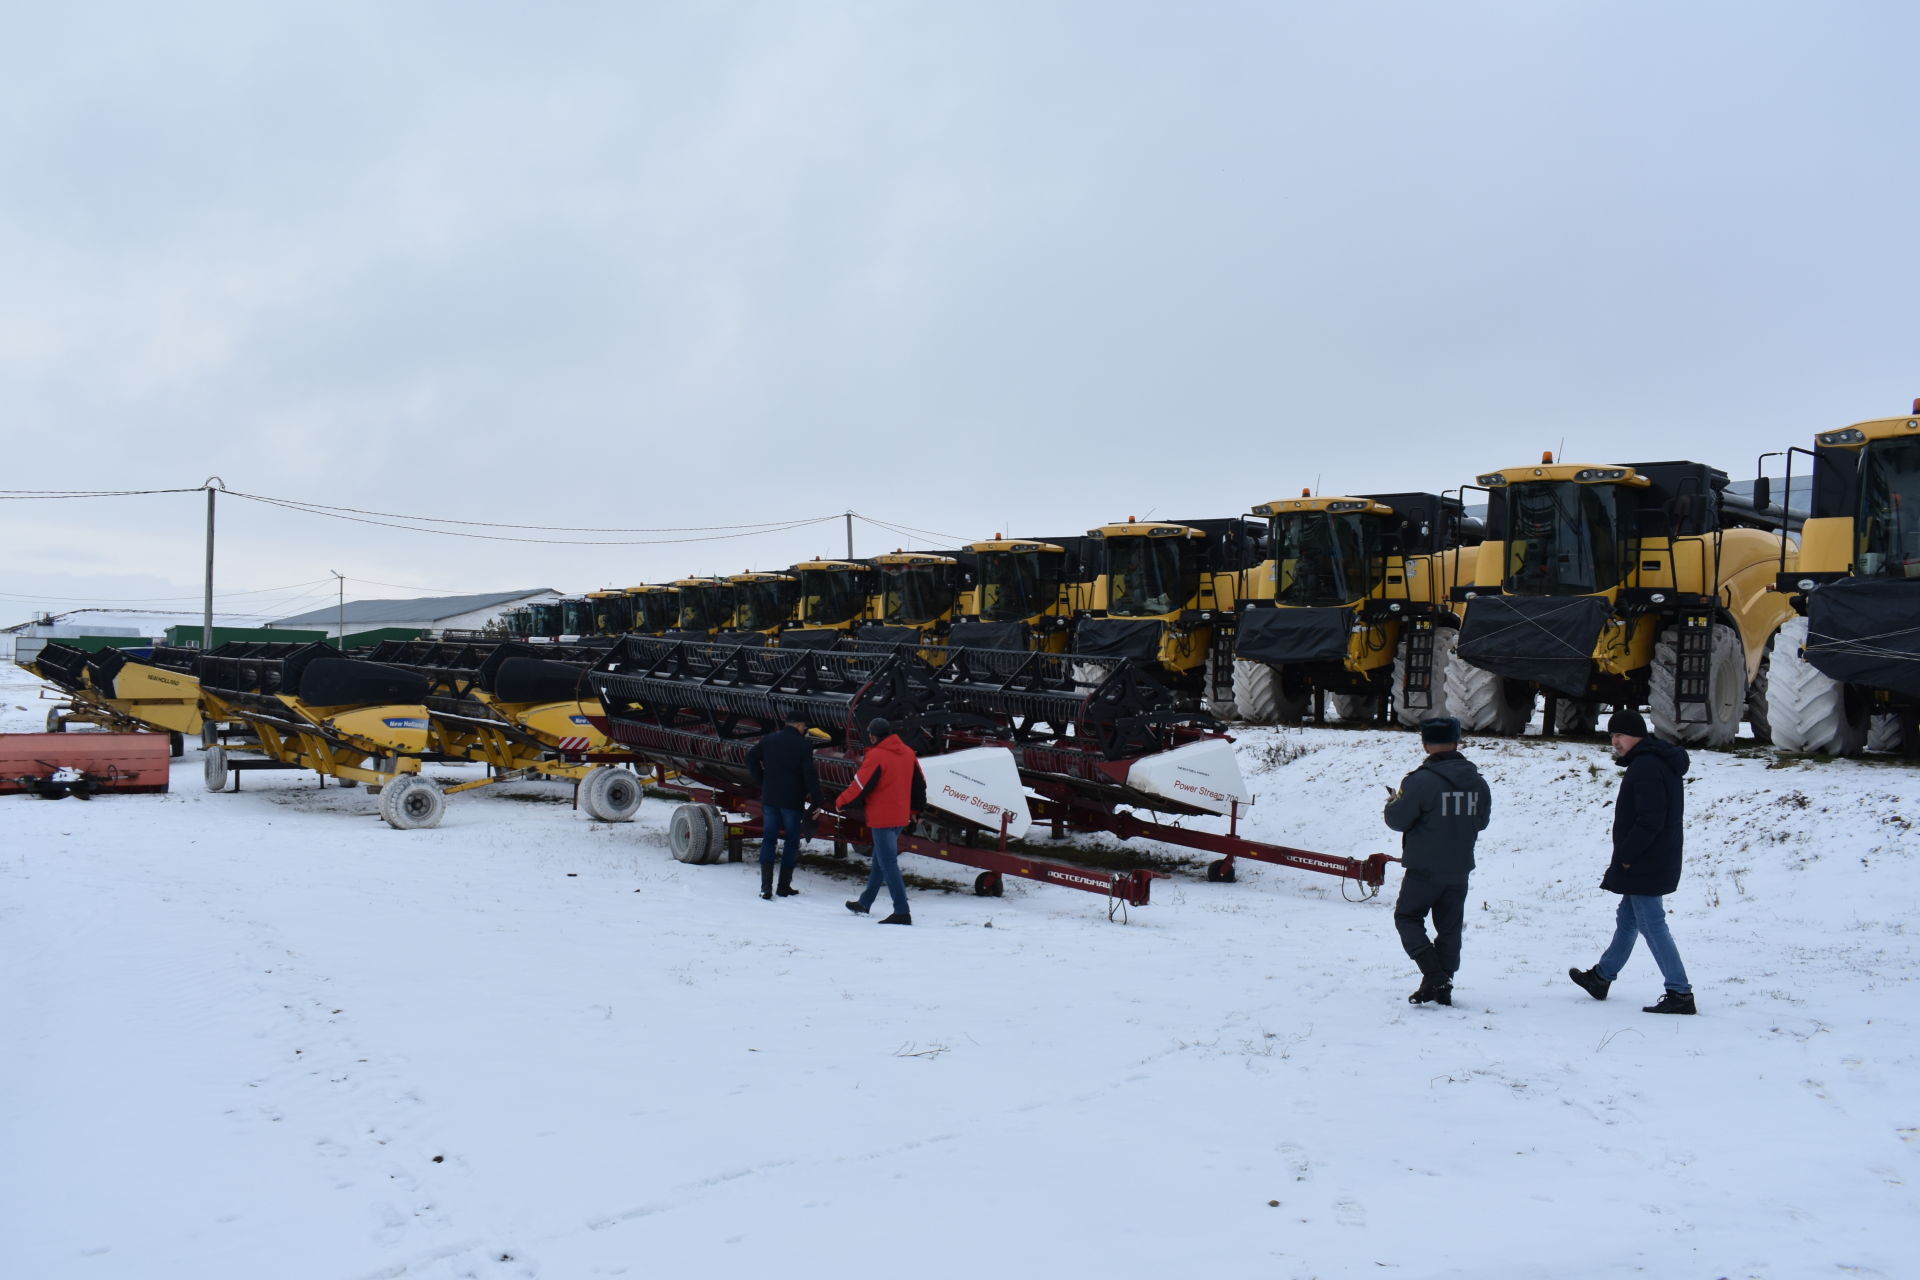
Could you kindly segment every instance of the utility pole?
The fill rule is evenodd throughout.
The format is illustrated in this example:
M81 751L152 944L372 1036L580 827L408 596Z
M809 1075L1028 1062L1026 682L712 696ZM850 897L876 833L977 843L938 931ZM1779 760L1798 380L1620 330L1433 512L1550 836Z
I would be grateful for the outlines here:
M212 649L215 522L215 509L216 493L218 489L225 489L224 481L217 476L211 476L203 485L207 493L206 543L205 550L205 589L203 619L202 650L206 651Z
M339 593L338 616L338 634L336 638L336 648L344 652L345 621L344 604L344 588L346 579L336 571L328 570L338 581Z
M850 561L854 559L853 544L853 530L852 521L854 513L849 510L845 513L846 533L846 558Z

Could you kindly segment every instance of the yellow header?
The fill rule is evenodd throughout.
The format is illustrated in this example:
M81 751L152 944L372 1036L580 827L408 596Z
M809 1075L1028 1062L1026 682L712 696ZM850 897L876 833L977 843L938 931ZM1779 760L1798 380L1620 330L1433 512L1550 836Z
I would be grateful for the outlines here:
M1652 483L1629 466L1542 463L1538 465L1511 468L1478 476L1475 482L1483 487L1496 488L1517 484L1549 481L1560 482L1625 484L1631 487L1648 487Z
M1311 512L1328 512L1391 515L1394 508L1369 499L1346 497L1301 497L1276 500L1253 507L1250 513L1261 516L1274 516L1298 511Z
M1820 433L1815 437L1819 445L1830 447L1855 448L1862 447L1870 441L1910 435L1920 435L1920 415L1908 417L1868 420L1841 430Z

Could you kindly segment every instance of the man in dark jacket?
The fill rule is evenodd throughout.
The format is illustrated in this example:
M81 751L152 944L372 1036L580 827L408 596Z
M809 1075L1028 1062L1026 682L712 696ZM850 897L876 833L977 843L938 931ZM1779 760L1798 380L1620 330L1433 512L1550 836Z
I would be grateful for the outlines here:
M779 868L778 895L796 896L792 881L806 820L805 806L810 803L816 810L825 808L804 714L790 713L783 727L761 738L750 751L747 760L749 772L761 791L764 833L760 852L761 898L770 900L774 895L774 849L784 831L785 845Z
M893 730L887 719L875 718L865 727L869 744L851 785L837 798L836 808L843 810L857 802L864 808L864 821L872 837L870 877L860 897L845 904L854 913L867 915L883 884L891 895L892 913L878 923L912 925L903 879L898 866L899 832L913 821L914 813L926 803L925 780L914 752Z
M1644 937L1661 971L1666 989L1662 999L1643 1011L1666 1014L1695 1014L1695 1001L1683 965L1668 928L1663 898L1677 889L1682 863L1684 795L1682 780L1690 765L1687 751L1651 736L1640 712L1628 708L1615 712L1607 723L1613 748L1625 771L1620 784L1612 833L1613 854L1601 888L1620 895L1614 938L1596 965L1588 970L1569 969L1569 976L1595 999L1603 1000L1632 952L1637 937Z
M1458 752L1462 726L1456 718L1444 717L1421 722L1421 738L1427 759L1404 779L1399 790L1391 792L1383 814L1388 827L1402 833L1403 881L1393 918L1404 948L1420 969L1424 980L1408 1002L1451 1005L1452 979L1459 966L1463 917L1477 834L1487 827L1491 810L1490 789L1472 762ZM1425 917L1433 916L1435 936L1429 940Z

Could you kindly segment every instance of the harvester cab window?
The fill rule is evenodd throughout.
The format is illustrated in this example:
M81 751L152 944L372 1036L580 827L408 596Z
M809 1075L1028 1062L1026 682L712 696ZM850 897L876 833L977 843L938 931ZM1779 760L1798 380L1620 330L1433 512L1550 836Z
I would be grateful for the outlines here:
M883 569L883 598L882 621L894 625L921 625L936 621L952 609L956 592L946 565L917 565Z
M1863 466L1862 505L1854 570L1860 576L1920 579L1920 440L1908 438L1873 442L1867 448Z
M675 594L670 592L651 592L637 597L635 601L635 630L651 634L658 634L674 628L678 615L677 599Z
M1617 504L1619 488L1609 484L1544 481L1515 485L1506 491L1508 519L1507 568L1503 589L1515 595L1566 596L1592 594L1609 589L1621 582L1624 558Z
M859 572L820 570L801 571L803 592L804 622L813 626L839 626L852 621L865 606L867 595Z
M718 630L728 622L732 611L729 588L722 586L681 587L678 626L680 630L710 632Z
M1382 533L1378 517L1310 511L1276 517L1273 537L1278 573L1276 599L1280 604L1296 607L1343 606L1370 595L1381 575Z
M560 606L561 618L561 633L582 636L592 634L594 627L594 612L590 601L581 599L562 601Z
M1191 564L1192 552L1183 557L1184 538L1159 538L1134 536L1107 539L1107 558L1109 579L1108 614L1123 617L1163 616L1180 610L1197 588L1197 565Z
M980 614L983 621L996 622L1020 621L1043 614L1057 602L1059 594L1058 565L1048 566L1042 552L981 552L979 570L982 593ZM1057 561L1062 557L1055 553L1052 558Z
M762 631L777 627L788 620L791 607L791 589L795 584L779 581L739 583L735 585L736 612L735 625L739 630Z
M612 597L595 602L598 607L596 614L596 633L602 635L621 635L630 630L633 618L632 600L623 597Z
M559 606L554 603L540 603L529 606L531 634L538 636L552 636L561 634L561 618Z

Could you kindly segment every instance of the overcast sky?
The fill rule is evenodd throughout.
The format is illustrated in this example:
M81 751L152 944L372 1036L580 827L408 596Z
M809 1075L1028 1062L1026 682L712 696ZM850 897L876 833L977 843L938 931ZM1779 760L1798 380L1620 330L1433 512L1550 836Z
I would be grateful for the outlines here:
M959 537L1071 533L1118 517L1227 515L1285 493L1441 490L1558 447L1580 462L1692 457L1748 477L1757 456L1850 421L1904 412L1920 390L1920 111L1912 71L1920 14L1912 3L1045 3L192 3L10 6L0 41L0 487L35 490L195 486L216 473L233 489L342 507L519 525L679 528L860 513ZM256 590L328 577L451 590L600 586L783 565L845 548L839 523L723 542L574 547L429 536L223 499L219 590ZM0 624L43 608L199 592L204 500L179 495L0 505ZM295 612L333 598L330 586L229 601ZM890 551L908 539L862 524L855 553ZM688 534L518 534L608 541Z

